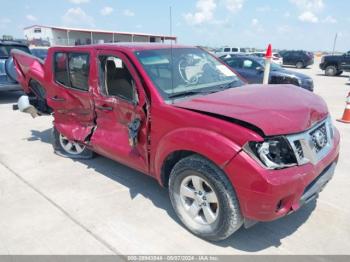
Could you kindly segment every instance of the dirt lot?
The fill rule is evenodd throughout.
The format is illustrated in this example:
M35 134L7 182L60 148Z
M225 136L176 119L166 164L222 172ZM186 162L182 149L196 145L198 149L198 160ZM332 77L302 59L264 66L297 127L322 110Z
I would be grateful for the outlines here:
M350 203L349 199L350 177L350 125L335 123L342 135L341 157L334 178L323 192L316 203L312 203L292 215L271 223L261 223L248 230L242 229L229 239L223 242L214 244L197 238L184 229L180 224L172 210L166 190L160 188L154 180L119 164L102 157L87 161L77 161L60 157L54 154L50 142L51 117L42 117L34 120L28 115L12 111L11 106L17 99L19 93L0 93L0 147L0 254L188 254L350 254ZM348 75L341 77L325 77L316 64L310 69L298 70L313 77L315 82L315 92L326 100L334 120L342 115L345 104L345 97L349 90Z

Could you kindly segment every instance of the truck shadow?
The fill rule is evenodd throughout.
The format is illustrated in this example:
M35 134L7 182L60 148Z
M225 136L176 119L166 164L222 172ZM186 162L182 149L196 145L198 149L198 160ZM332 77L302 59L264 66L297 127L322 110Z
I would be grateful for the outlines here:
M282 245L281 240L291 235L298 230L298 228L304 224L308 219L316 207L317 203L316 201L312 201L296 212L280 219L272 222L261 223L257 224L250 229L246 229L242 228L236 232L233 236L228 239L218 243L219 246L226 247L232 247L239 250L249 252L257 252L266 249L270 247L278 247Z
M327 78L349 78L349 75L348 74L344 74L337 76L327 76L324 74L319 73L315 75Z
M242 228L228 239L220 242L211 243L221 247L229 247L243 251L250 252L257 252L272 247L277 247L282 245L281 240L297 231L298 228L306 222L316 206L316 201L313 201L298 211L288 216L272 222L266 223L259 223L249 229ZM107 158L98 155L90 160L81 160L71 159L85 165L88 169L92 169L102 175L109 178L114 182L122 185L128 188L131 200L135 198L139 195L141 195L152 202L157 207L165 210L172 219L182 226L180 221L173 210L168 195L168 191L160 186L157 181L150 177ZM43 131L31 130L31 137L27 138L28 141L41 141L45 143L51 143L51 128Z

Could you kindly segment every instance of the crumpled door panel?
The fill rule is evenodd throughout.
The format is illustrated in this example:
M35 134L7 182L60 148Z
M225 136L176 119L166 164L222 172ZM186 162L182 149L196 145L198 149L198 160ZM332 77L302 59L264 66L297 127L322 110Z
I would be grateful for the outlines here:
M75 123L57 123L55 122L54 124L59 133L60 133L66 137L70 140L78 141L82 142L86 141L87 137L91 134L94 127L95 126L82 126L81 124Z

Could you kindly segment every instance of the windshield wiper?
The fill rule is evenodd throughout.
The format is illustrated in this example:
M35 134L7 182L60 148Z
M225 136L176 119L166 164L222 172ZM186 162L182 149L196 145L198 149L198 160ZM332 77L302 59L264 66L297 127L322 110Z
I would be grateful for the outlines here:
M191 90L193 91L188 91L175 93L168 96L168 98L175 98L189 96L199 94L207 94L211 92L209 91L205 91L195 90Z
M235 84L240 82L240 80L234 80L228 83L216 86L216 88L211 90L210 92L216 92L220 91L234 87L238 87ZM238 86L240 86L239 84Z
M233 85L240 82L240 80L235 80L228 83L216 86L216 88L203 90L194 90L182 92L172 94L167 97L170 98L176 98L181 97L194 95L199 94L209 94L217 92L237 86Z

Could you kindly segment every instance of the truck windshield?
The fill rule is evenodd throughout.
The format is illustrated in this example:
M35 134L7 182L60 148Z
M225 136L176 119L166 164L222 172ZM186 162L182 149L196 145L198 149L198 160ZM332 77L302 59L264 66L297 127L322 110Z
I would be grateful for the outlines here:
M207 93L216 92L226 88L230 88L240 86L244 84L227 66L220 62L209 54L201 49L197 48L174 48L172 49L146 50L142 51L137 51L135 54L164 99L168 100L175 97L188 96L200 93Z

